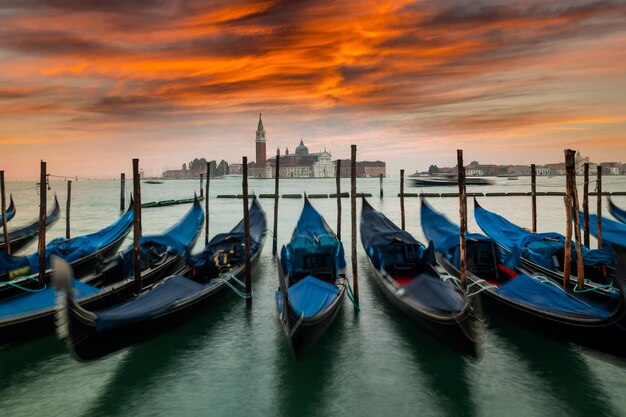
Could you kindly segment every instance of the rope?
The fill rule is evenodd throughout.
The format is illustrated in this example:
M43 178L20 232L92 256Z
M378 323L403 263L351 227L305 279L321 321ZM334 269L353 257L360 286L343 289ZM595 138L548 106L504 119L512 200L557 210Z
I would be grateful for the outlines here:
M350 282L350 281L344 278L347 284L346 286L347 288L346 290L348 297L354 306L357 311L360 311L360 309L359 305L355 302L354 295Z
M292 337L295 332L302 322L304 318L304 313L302 313L298 321L295 325L291 330L288 336L289 340Z
M253 296L254 292L246 293L238 289L230 283L230 279L234 280L238 284L243 287L246 285L242 282L235 276L229 273L219 275L221 276L217 278L210 280L210 282L215 283L222 283L226 285L236 294L242 298L247 299ZM222 279L222 276L227 277Z
M576 293L584 293L588 292L601 290L606 289L616 289L610 284L597 286L584 289L578 289L578 283L576 283L573 290ZM593 281L586 279L585 278L583 285Z
M13 280L4 282L0 282L0 286L7 285L27 292L36 293L40 292L46 289L48 285L44 284L43 288L37 289L32 289L25 287L21 286L14 281L23 280L38 281L38 278L30 277L24 277L22 278L17 278Z

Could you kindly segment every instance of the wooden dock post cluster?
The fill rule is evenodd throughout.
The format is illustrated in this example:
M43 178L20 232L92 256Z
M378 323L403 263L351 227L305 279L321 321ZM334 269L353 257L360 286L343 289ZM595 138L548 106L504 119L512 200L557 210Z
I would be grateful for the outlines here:
M564 271L563 280L564 288L567 288L570 279L572 254L571 248L572 232L572 227L574 228L575 244L577 267L578 288L582 288L584 284L584 268L582 254L580 228L579 207L578 194L576 186L575 171L575 151L570 149L565 150L566 174L566 194L565 198L566 214L566 225Z
M3 231L5 246L5 250L8 255L12 254L11 253L10 248L10 242L8 236L7 218L6 207L6 195L5 184L4 171L0 171L0 182L1 204L1 211L2 219Z
M273 239L272 252L275 257L277 254L277 233L278 221L279 187L280 165L280 155L277 151L276 157L275 178L274 206L273 232Z
M125 209L125 173L121 173L120 184L120 211L124 211Z
M210 181L210 164L211 163L207 162L206 169L206 181L205 204L205 245L208 245L209 239L209 203Z
M351 257L353 280L354 300L356 305L359 306L358 272L356 239L357 230L356 213L356 161L357 145L351 145L351 191L350 195L351 201Z
M141 215L141 195L140 184L139 159L133 159L133 209L134 210L133 217L133 248L134 270L135 290L136 294L140 293L142 289L141 272L141 252L139 242L142 234Z
M535 233L537 232L537 217L536 194L536 165L531 163L531 200L532 222L532 232Z
M463 164L463 150L457 150L457 169L459 193L460 234L460 267L459 269L462 288L466 288L467 274L467 262L466 241L467 219L467 204L466 197L465 174L465 168Z
M244 234L245 256L245 291L248 296L246 299L246 307L249 308L252 306L252 300L251 295L252 291L251 284L251 259L249 214L248 201L248 174L247 157L244 155L242 162L243 179L242 180L243 203L244 217Z
M402 230L405 230L405 214L404 193L404 169L400 169L400 197L401 219L401 226Z
M45 254L46 228L46 219L47 215L46 211L47 195L47 189L46 185L47 177L47 169L45 161L41 161L40 168L40 202L39 225L38 247L39 285L42 289L45 284L45 273L46 269Z
M70 219L71 197L71 189L72 181L68 179L67 184L67 190L66 211L66 239L70 239Z

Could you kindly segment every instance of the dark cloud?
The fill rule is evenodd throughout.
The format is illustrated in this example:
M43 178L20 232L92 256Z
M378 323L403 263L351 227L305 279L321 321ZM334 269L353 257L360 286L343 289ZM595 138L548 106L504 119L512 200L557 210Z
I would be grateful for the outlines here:
M18 31L12 32L6 31L0 34L2 41L0 48L17 51L28 54L59 55L71 54L82 55L98 55L119 53L123 52L120 48L113 46L109 43L97 41L78 35L67 32L51 31Z

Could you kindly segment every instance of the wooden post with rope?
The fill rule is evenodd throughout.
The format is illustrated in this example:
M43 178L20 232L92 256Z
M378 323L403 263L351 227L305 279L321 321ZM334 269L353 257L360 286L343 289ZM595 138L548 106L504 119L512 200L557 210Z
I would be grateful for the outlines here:
M3 234L5 246L5 252L9 255L11 254L9 237L8 236L8 230L7 221L8 223L6 208L6 199L5 180L4 171L0 171L0 182L1 204L1 210L3 230Z
M47 169L46 162L41 161L40 168L40 201L39 224L38 249L39 282L40 289L45 286L46 267L45 254L46 230L46 219L47 215L46 211L47 197Z
M531 200L532 222L532 232L535 233L537 232L537 216L536 193L536 165L531 163Z
M585 182L583 185L583 227L584 235L583 237L585 246L589 248L589 163L585 161L585 167L583 173L583 177Z
M357 242L356 234L357 236L356 207L356 161L357 145L351 145L351 191L350 195L351 201L351 256L353 280L354 301L357 307L359 304L358 271L357 252Z
M272 252L275 257L277 254L277 239L278 217L279 191L280 164L280 155L277 151L276 157L275 176L274 208L273 229L273 237Z
M125 209L125 173L121 173L120 184L120 211L124 211Z
M210 180L210 164L211 163L207 162L206 167L206 181L205 204L205 246L208 245L209 239L209 214Z
M336 166L336 189L337 211L337 223L336 234L339 241L341 241L342 210L341 197L341 160L338 158Z
M401 220L401 226L402 230L405 230L405 214L404 193L404 169L400 169L400 198Z
M597 244L598 249L602 248L603 244L602 235L602 221L601 223L602 215L602 166L598 164L597 169Z
M71 206L71 189L72 181L68 179L67 184L67 190L66 211L66 239L70 239L70 226L71 210L70 212Z
M133 255L135 291L136 295L140 293L142 289L141 272L141 251L139 242L142 234L141 209L141 196L140 183L139 160L135 158L133 161L133 204Z
M247 296L246 301L246 307L249 308L252 306L252 301L251 294L252 296L251 277L251 257L250 234L249 212L248 203L248 173L247 158L245 155L242 160L243 176L242 184L244 219L244 235L245 257L245 291Z
M459 194L460 234L459 238L460 240L460 273L461 285L465 290L467 283L467 260L466 241L467 219L467 206L466 195L465 172L465 168L463 162L463 150L457 150L457 170Z

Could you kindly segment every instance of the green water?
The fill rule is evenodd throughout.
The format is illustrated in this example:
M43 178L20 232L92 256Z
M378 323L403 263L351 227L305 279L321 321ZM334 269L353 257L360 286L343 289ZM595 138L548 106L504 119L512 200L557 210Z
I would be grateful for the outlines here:
M271 254L270 234L260 261L253 275L254 298L252 310L246 310L244 301L234 297L172 332L93 363L84 364L73 361L64 344L53 337L17 346L5 346L0 349L0 416L14 417L35 415L66 416L366 416L626 416L626 361L546 338L491 315L487 317L485 340L480 360L466 359L430 337L390 305L378 290L367 269L367 259L359 245L358 254L361 311L357 313L347 299L333 325L302 363L294 363L274 311L274 292L277 286L275 261ZM73 182L72 230L74 235L99 230L118 216L119 183L111 181ZM211 234L226 231L242 217L242 200L215 199L215 195L239 193L240 177L213 181L211 193ZM359 191L374 193L371 203L395 221L400 221L397 179L385 179L385 199L378 198L378 179L363 179L358 182ZM482 198L483 206L498 212L525 226L531 222L529 197ZM28 223L37 216L37 196L30 183L9 183L18 211L10 227ZM159 233L175 222L189 209L187 205L143 210L143 233ZM562 197L545 197L538 200L539 230L564 232ZM142 186L143 201L188 197L199 184L194 180ZM279 244L287 243L302 206L302 200L280 200ZM334 180L286 180L281 183L281 192L334 193ZM416 199L407 199L407 229L423 240ZM528 179L501 181L487 188L476 188L470 191L527 191ZM332 199L311 200L333 228L336 223L336 202ZM459 210L456 198L429 199L435 208L455 219ZM343 235L348 255L350 251L349 199L344 199ZM273 193L272 181L252 180L249 188L257 193ZM539 191L555 191L563 178L539 178ZM605 178L604 189L626 190L624 178ZM49 232L49 238L63 235L65 226L63 217ZM64 182L51 183L64 207ZM274 200L261 200L270 224ZM470 230L478 231L472 216L470 203ZM201 236L195 250L200 250L205 237ZM626 207L625 196L614 200ZM350 185L346 179L341 185L346 191ZM24 253L34 250L33 244Z

